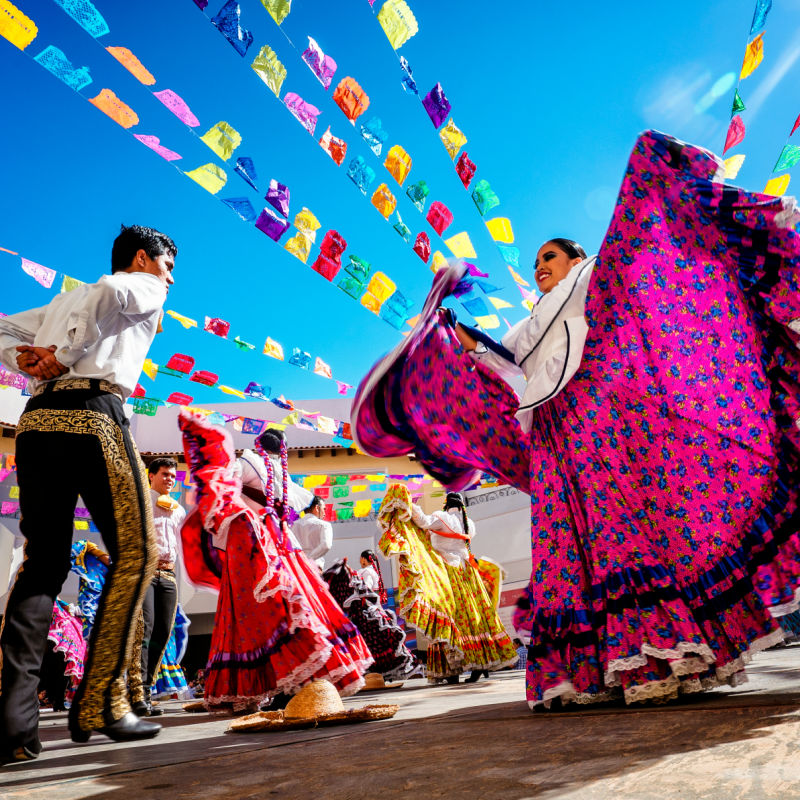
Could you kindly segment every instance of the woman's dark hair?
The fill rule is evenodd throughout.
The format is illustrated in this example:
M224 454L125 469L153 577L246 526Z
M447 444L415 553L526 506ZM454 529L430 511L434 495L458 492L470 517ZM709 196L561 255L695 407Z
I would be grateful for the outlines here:
M371 562L372 559L375 558L375 553L370 549L361 552L360 557L365 559Z
M582 246L573 240L559 237L557 238L549 239L548 242L551 242L557 245L570 259L577 258L584 259L588 257Z
M388 596L383 582L382 575L377 557L373 551L368 549L362 552L360 557L368 561L378 575L378 584L379 582L378 593L380 603L383 604L388 601Z
M531 609L531 604L529 599L526 595L522 595L516 599L516 608L526 611Z
M319 496L315 495L311 501L308 506L304 509L304 513L308 514L318 507L322 505L323 501Z
M281 453L281 443L285 440L285 436L283 432L277 429L268 428L257 437L256 441L266 452L278 455Z
M444 510L447 511L453 508L460 509L462 517L464 530L464 534L468 535L469 531L468 524L468 520L466 512L466 502L463 494L456 492L448 492L445 499Z
M152 228L137 225L129 226L122 225L120 234L116 238L112 246L111 259L112 273L126 269L131 266L132 261L138 250L143 249L149 258L153 259L166 253L174 258L177 254L177 248L173 240L167 235Z

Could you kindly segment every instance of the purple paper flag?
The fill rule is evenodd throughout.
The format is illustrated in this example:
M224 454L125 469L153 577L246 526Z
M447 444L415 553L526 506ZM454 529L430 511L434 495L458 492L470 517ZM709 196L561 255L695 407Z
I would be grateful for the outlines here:
M451 105L444 94L441 84L437 83L425 97L422 102L432 122L436 128L440 127L447 117L451 109Z
M275 214L271 209L265 207L262 211L255 223L256 227L272 239L277 242L289 227L288 220Z
M290 193L288 187L274 179L271 178L268 191L265 198L268 203L281 213L284 217L288 217L289 213L289 203Z
M308 36L309 44L306 50L302 53L302 58L322 84L327 91L330 87L332 80L337 69L337 65L334 59L330 56L325 54L314 39Z
M468 270L469 274L475 277L488 278L490 274L480 271L476 265L469 263L467 263Z
M284 103L290 111L306 129L312 135L314 135L317 119L320 114L320 110L311 104L306 102L298 95L292 92L288 92L284 98Z

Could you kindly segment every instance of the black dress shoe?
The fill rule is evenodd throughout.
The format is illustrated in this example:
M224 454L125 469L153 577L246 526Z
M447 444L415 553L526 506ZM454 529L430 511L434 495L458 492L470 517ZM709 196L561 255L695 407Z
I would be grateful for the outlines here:
M115 741L128 741L155 737L161 730L161 725L143 720L138 717L132 712L128 712L124 716L110 724L96 730ZM87 742L92 732L70 726L72 740L79 743Z
M21 746L0 752L0 764L15 763L34 760L38 757L41 751L41 744L37 742L36 745Z
M452 675L445 678L445 680L446 684L450 685L454 685L459 683L460 676L458 675Z

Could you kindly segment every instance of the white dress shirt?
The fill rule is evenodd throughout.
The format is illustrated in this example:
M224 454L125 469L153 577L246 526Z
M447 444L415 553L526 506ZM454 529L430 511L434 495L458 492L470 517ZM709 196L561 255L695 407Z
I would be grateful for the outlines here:
M166 298L167 288L156 276L141 272L119 272L101 277L97 283L82 285L69 292L56 295L48 305L0 318L0 363L18 373L16 345L27 344L42 347L56 346L55 358L70 370L62 377L104 379L120 387L125 399L133 392L157 329L161 310ZM34 389L42 382L31 377L28 388Z
M321 570L324 569L324 556L331 549L333 541L333 531L331 523L318 517L310 512L292 524L292 530L306 555L310 559L316 561Z
M431 531L431 543L434 548L450 566L461 567L469 558L469 550L464 539L440 535L436 532L455 534L459 538L465 534L462 516L459 510L454 512L439 510L428 516L415 503L412 507L412 520L419 527ZM471 540L475 533L475 526L472 520L467 518L468 528L466 532L467 539Z
M173 510L163 508L157 504L160 494L151 487L150 491L159 557L159 564L170 563L175 564L178 556L178 541L181 526L186 516L186 510L178 504L177 508Z
M588 329L583 315L588 288L596 257L592 256L580 262L548 293L542 296L534 307L530 316L513 326L502 339L501 344L514 355L513 363L489 349L470 353L475 360L484 363L505 379L523 373L527 381L525 390L516 415L524 431L530 430L534 408L555 396L561 391L580 366Z

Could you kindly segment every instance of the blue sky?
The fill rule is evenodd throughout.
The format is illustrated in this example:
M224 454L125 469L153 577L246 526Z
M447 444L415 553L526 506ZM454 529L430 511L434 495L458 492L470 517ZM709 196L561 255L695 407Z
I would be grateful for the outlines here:
M153 225L172 235L180 250L167 307L200 321L207 315L231 322L231 333L257 345L255 353L239 352L232 343L167 320L150 353L162 365L175 352L194 355L197 368L218 372L221 382L240 389L254 379L295 400L333 396L336 384L260 354L266 336L324 359L342 382L357 383L371 364L397 342L400 334L309 268L293 257L223 205L218 197L247 196L258 211L270 177L291 187L291 217L306 205L323 223L316 244L328 228L342 233L352 252L390 276L419 310L433 275L345 175L351 157L362 156L395 193L401 215L414 234L431 228L405 197L404 188L422 178L456 216L445 236L467 230L478 253L477 263L503 290L497 295L515 304L504 313L511 324L525 315L520 296L417 97L402 91L400 65L366 0L297 0L280 30L258 0L241 0L243 22L255 39L243 59L209 22L224 0L211 0L205 15L189 0L95 1L111 33L95 41L51 0L14 0L39 26L39 35L24 53L0 39L1 150L0 246L88 282L108 270L110 246L121 222ZM434 2L410 0L420 31L399 51L410 63L422 95L439 80L452 104L452 117L469 139L465 149L502 201L489 215L510 217L521 253L522 273L529 278L537 246L551 236L570 236L596 252L607 224L629 152L639 131L653 127L721 153L730 114L732 87L715 99L708 90L728 73L738 74L753 12L754 0L679 0L664 4ZM736 183L761 191L799 111L800 0L780 0L767 19L764 63L741 85L748 137L735 151L748 156ZM410 175L401 191L332 101L333 86L345 76L354 76L371 98L366 117L379 116L392 144L401 144L414 158ZM295 92L322 110L315 139L328 128L349 143L344 167L337 167L248 66L264 43L271 45L289 72L280 93ZM107 46L127 46L156 78L155 90L170 88L183 97L201 122L194 135L103 49ZM20 271L18 258L0 252L0 311L8 313L46 303L52 295ZM94 83L76 93L31 59L52 43L77 66L88 66ZM149 396L164 398L173 391L186 391L200 406L229 399L216 390L164 376L141 380ZM138 113L139 124L126 131L85 101L107 86ZM244 140L229 162L221 162L197 137L223 119L239 131ZM310 34L339 65L328 93L299 58ZM215 198L180 173L210 161L226 167L229 183ZM262 193L257 195L232 171L235 158L243 154L254 159ZM154 135L184 158L170 165L133 138L133 132Z

